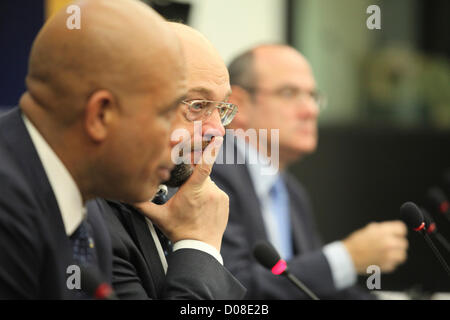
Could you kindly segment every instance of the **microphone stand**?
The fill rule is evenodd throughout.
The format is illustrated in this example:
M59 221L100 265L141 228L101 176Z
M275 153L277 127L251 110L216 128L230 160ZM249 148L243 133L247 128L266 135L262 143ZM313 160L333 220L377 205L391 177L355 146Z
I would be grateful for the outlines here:
M319 298L310 290L296 277L287 270L285 270L282 275L286 276L290 281L306 294L313 300L319 300Z
M422 232L423 236L424 236L425 240L442 266L447 273L447 274L450 278L450 268L438 250L426 232Z

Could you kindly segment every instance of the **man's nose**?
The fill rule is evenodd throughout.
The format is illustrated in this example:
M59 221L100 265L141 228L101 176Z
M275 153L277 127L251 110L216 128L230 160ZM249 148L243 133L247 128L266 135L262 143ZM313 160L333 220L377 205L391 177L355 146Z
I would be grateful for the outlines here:
M298 114L303 118L317 118L319 114L319 107L317 103L312 99L305 99L299 102Z
M202 135L205 136L224 136L225 134L225 129L223 125L219 114L219 110L217 108L208 118L203 121L202 130Z

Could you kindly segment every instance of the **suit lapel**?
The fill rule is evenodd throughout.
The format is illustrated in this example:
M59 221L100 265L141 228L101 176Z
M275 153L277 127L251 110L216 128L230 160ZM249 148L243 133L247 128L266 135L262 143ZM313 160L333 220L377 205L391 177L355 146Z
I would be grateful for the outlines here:
M292 233L294 245L295 250L297 254L307 252L313 250L313 245L310 240L312 236L312 231L304 224L307 220L306 216L308 213L306 212L299 194L294 191L295 186L292 185L290 180L291 178L284 174L287 189L289 196L290 210L292 229Z
M256 236L254 241L263 240L269 240L268 234L265 226L262 211L262 206L253 186L248 169L245 165L238 165L239 170L235 171L239 176L237 181L241 180L244 187L242 192L244 192L244 197L248 206L247 211L249 213L248 218L249 220L247 225L251 225L253 230L252 233Z
M10 146L11 153L13 154L22 170L26 179L29 181L28 186L33 189L33 193L37 195L36 199L43 209L42 211L47 215L52 230L57 231L59 237L63 242L59 241L58 247L70 246L69 240L65 233L64 225L59 207L40 159L29 135L22 118L22 114L20 108L15 108L3 117L7 118L0 126L2 129L2 135Z
M237 191L237 197L242 197L242 199L236 199L230 198L230 208L233 207L232 201L238 201L236 202L242 204L246 207L240 208L241 219L246 219L246 225L251 225L253 230L249 235L255 238L249 239L253 242L260 240L268 240L268 235L263 221L261 204L257 195L246 164L234 164L238 162L238 151L233 135L226 135L224 138L223 148L221 150L222 154L217 155L219 159L223 159L223 164L215 164L213 168L213 175L216 174L222 177L223 180L228 181L239 181L240 185ZM229 159L227 159L227 148L233 148L232 152L233 156L228 155ZM227 160L229 161L233 160L232 164L228 165L226 164ZM234 142L230 144L229 139Z
M132 226L135 233L135 242L143 255L146 262L149 268L154 287L154 297L159 297L162 291L165 279L165 275L159 255L154 241L144 216L132 207L132 211L130 217Z
M0 125L0 138L3 138L8 145L11 153L16 161L23 175L27 182L26 187L31 189L33 194L36 195L33 199L41 209L40 211L45 217L46 224L42 226L52 240L48 244L52 249L51 251L58 253L57 259L60 270L60 277L65 278L68 265L72 264L72 247L69 239L66 235L61 213L49 181L43 166L23 121L21 111L18 107L1 116Z

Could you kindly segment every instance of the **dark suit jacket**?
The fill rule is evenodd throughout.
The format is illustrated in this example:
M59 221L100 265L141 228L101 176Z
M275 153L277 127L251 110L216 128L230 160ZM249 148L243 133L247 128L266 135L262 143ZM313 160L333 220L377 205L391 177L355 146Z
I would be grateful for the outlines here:
M65 232L62 217L55 197L39 157L23 122L19 107L0 116L0 299L59 299L72 298L73 291L67 289L66 281L70 274L66 273L68 266L73 264L71 243ZM87 206L88 212L88 221L94 230L94 239L97 250L100 269L106 281L111 279L111 246L109 236L100 213L101 208L94 202L89 202Z
M223 190L227 193L230 199L230 210L229 221L224 236L222 247L222 254L225 266L247 287L248 291L246 298L253 299L303 299L307 297L283 277L276 276L258 264L252 254L253 248L258 241L268 239L264 224L259 200L253 186L248 169L245 164L215 164L211 176L212 180ZM334 286L331 271L326 258L322 252L322 244L316 230L308 197L303 187L291 176L284 174L285 182L289 193L291 226L293 238L294 256L288 263L291 272L306 284L319 298L332 299L356 299L373 298L369 294L356 287L338 291ZM238 152L234 144L234 156Z
M229 271L210 255L201 251L193 249L181 249L171 253L167 257L168 267L167 274L165 274L153 238L143 215L132 206L113 201L108 201L111 210L104 215L106 221L111 234L113 250L113 286L116 293L121 299L241 299L245 294L245 288L233 277Z

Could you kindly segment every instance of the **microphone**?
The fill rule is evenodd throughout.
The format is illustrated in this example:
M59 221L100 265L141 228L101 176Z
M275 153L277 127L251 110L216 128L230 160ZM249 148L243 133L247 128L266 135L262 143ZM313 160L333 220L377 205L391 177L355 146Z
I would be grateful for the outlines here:
M259 263L263 266L271 271L275 275L282 275L288 278L292 283L309 297L313 300L318 300L320 299L299 280L299 279L289 272L286 261L282 259L277 251L269 242L265 241L261 241L255 245L253 252L254 256Z
M444 173L443 178L444 188L446 192L448 197L450 197L450 168L448 168Z
M415 203L411 202L406 202L401 206L400 210L400 214L401 220L403 220L409 228L413 230L422 234L425 240L444 269L450 278L450 269L448 265L428 235L425 230L425 225L424 218L421 211Z
M93 267L80 266L81 278L81 286L82 290L88 294L89 296L99 300L116 300L118 299L110 285L104 281L102 279L97 269Z
M447 240L438 230L435 222L431 216L426 209L422 208L420 208L424 218L426 232L433 238L439 242L447 251L448 252L450 252L450 244Z
M433 211L445 216L450 223L450 204L446 196L442 190L437 187L433 187L428 190L427 197L429 204Z
M168 189L166 185L162 184L160 185L159 186L158 191L152 200L153 203L160 205L165 204L168 200L168 196L167 198L168 193Z

